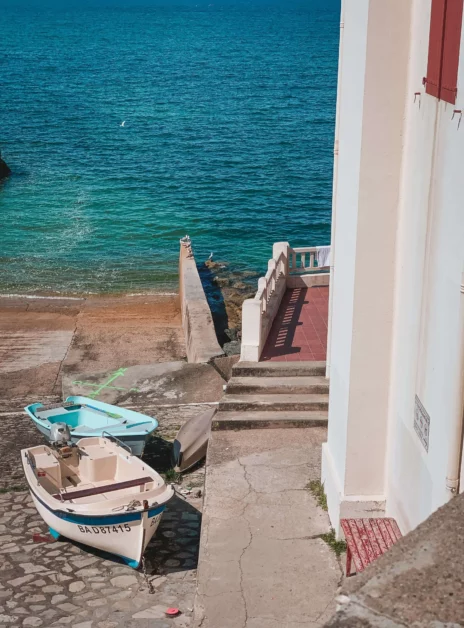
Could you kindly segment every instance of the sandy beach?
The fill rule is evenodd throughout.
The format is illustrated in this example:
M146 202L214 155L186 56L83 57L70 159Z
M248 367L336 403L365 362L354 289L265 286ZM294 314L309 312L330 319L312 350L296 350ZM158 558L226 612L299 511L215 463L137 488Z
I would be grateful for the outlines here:
M61 377L62 373L95 372L141 364L180 359L185 358L185 350L178 295L152 295L133 296L101 296L89 298L72 299L17 297L0 297L0 404L5 405L7 398L9 404L30 395L55 395L61 393Z

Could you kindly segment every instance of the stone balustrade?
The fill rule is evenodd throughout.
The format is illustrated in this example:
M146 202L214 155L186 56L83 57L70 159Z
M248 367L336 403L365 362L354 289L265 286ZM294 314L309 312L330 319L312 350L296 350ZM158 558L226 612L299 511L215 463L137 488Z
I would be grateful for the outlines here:
M254 298L245 300L242 307L242 334L241 361L259 361L263 348L285 292L287 288L307 287L328 285L330 276L328 266L320 267L317 262L319 251L318 247L304 247L292 248L288 242L278 242L273 245L273 256L268 262L268 269L265 275L258 280L258 289Z

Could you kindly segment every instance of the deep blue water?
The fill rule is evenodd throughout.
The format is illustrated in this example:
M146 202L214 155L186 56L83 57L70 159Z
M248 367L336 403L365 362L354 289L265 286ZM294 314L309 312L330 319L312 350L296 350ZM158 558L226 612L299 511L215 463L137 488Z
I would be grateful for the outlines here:
M273 241L288 240L294 245L323 244L329 241L338 44L339 2L335 0L228 2L186 2L179 4L149 0L139 5L106 0L63 2L0 0L0 149L15 174L0 187L0 293L78 292L166 290L176 286L179 237L190 234L197 258L203 260L214 250L215 258L228 260L235 269L265 270Z

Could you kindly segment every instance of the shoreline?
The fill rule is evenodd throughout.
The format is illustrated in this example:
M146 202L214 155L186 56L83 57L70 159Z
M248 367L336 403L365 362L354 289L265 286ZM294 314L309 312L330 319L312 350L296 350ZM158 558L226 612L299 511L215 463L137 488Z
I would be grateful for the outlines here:
M94 299L135 297L176 296L180 296L178 291L167 292L169 291L157 292L150 291L144 292L118 292L84 293L80 294L76 293L65 293L61 294L57 293L42 293L39 291L36 293L0 293L0 299L8 299L12 298L21 299L34 299L69 300L73 300L78 301Z

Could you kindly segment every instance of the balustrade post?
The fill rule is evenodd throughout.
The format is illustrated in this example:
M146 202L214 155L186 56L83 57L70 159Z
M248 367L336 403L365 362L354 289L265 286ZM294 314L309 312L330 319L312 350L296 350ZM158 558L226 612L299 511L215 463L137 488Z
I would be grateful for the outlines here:
M241 361L249 361L258 362L260 357L261 350L262 328L262 321L263 315L261 311L261 300L258 298L244 300L242 307L242 333L241 356Z
M262 311L265 312L267 308L267 301L268 297L267 282L265 278L266 277L260 277L258 280L258 290L257 294L262 295L261 299L262 305Z
M270 297L275 290L276 286L276 266L277 268L276 260L272 259L268 261L268 274L270 270L271 271L270 278L270 293L269 295Z
M278 242L273 244L273 259L277 261L283 252L284 258L282 265L281 263L281 268L278 268L278 273L282 275L286 278L289 273L289 252L290 246L288 242Z

